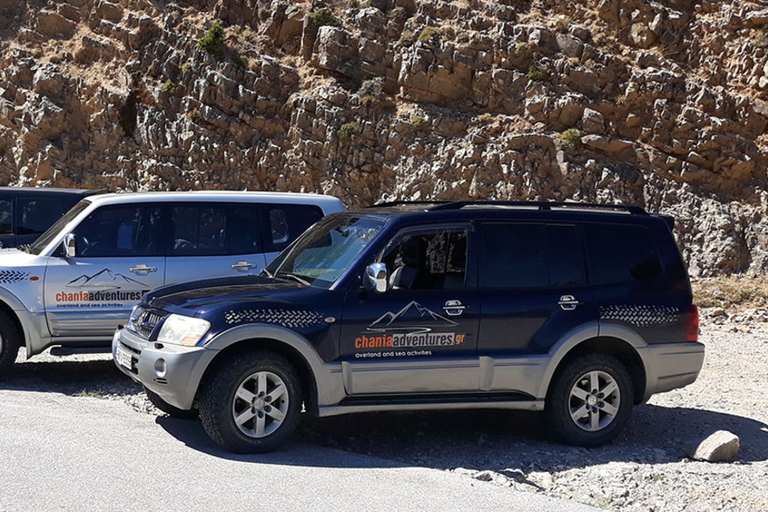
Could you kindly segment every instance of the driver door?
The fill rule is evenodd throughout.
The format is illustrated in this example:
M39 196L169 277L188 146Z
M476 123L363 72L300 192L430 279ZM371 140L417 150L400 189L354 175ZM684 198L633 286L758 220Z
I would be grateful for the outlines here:
M72 258L53 256L49 259L44 285L44 298L47 324L53 337L110 337L118 325L127 322L132 308L146 292L164 284L165 268L161 228L161 206L154 204L106 205L95 211L75 228L76 257Z
M347 294L341 340L342 363L346 390L349 395L384 394L429 394L439 392L474 392L479 388L480 371L477 353L477 337L480 313L480 298L468 270L468 247L469 225L448 225L408 230L400 233L385 252L381 261L387 265L389 276L389 289L382 293L351 291Z

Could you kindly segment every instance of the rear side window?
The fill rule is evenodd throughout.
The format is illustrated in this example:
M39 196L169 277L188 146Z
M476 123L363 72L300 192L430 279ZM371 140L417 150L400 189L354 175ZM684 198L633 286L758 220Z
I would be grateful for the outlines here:
M645 226L618 224L587 224L585 230L589 255L592 284L608 284L640 281L656 278L662 275L662 267L657 249L650 232Z
M13 225L12 221L13 215L13 199L4 199L0 201L0 235L8 235L13 234Z
M218 204L187 204L171 207L171 216L173 227L172 243L169 252L175 256L216 256L260 253L259 226L256 206L251 204L236 205Z
M585 283L584 263L577 228L571 225L557 225L502 223L489 223L482 226L481 236L483 249L480 255L480 286L486 288L532 288L555 287L580 285Z
M18 198L18 210L19 220L17 230L17 235L35 234L39 234L45 231L59 219L68 208L68 203L58 199L36 198Z
M310 226L322 218L323 214L319 207L312 205L274 204L264 204L262 208L262 217L264 221L264 233L263 233L265 252L278 252L286 247Z

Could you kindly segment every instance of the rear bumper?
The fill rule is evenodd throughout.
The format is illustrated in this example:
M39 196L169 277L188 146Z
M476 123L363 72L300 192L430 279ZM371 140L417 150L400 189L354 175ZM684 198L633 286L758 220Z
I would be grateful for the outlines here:
M645 367L646 379L646 384L643 401L647 400L654 394L663 392L683 387L695 381L699 374L703 365L705 349L703 344L696 342L686 342L682 343L660 344L648 345L637 350L642 359Z
M150 342L122 328L115 333L112 343L112 354L118 368L124 373L158 395L169 404L180 409L187 410L192 409L198 387L205 369L216 352L202 347L188 347ZM131 355L131 369L117 363L116 354L118 347ZM164 371L158 370L164 367Z

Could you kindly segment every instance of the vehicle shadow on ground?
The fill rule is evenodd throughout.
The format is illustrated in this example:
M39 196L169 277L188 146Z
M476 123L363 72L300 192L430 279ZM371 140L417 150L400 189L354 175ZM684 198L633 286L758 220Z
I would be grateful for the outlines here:
M190 448L214 457L242 462L310 467L335 468L386 468L409 467L413 465L407 462L377 457L361 457L358 453L347 450L324 450L319 457L316 443L312 446L295 439L287 442L275 451L263 454L237 454L228 452L220 448L210 440L204 430L200 421L179 419L166 416L158 416L155 422L167 432Z
M490 469L503 473L511 469L552 472L613 462L658 463L678 462L686 458L687 449L718 430L729 430L740 437L742 445L736 460L746 463L768 460L768 425L750 418L704 410L643 405L636 408L628 426L616 441L606 446L588 449L563 445L548 440L542 415L530 412L493 410L363 414L304 421L297 438L332 447L415 464L444 468Z
M142 387L120 372L108 354L101 360L90 360L84 361L61 359L40 361L33 359L15 363L9 373L0 381L0 389L11 389L24 391L47 392L56 392L72 396L79 395L95 396L110 395L133 395L141 391Z
M355 467L389 467L387 461L392 461L394 467L405 465L449 469L458 468L491 470L512 476L533 471L552 472L612 462L658 463L678 462L686 458L686 448L689 444L700 441L716 430L729 430L740 437L742 445L737 461L747 463L768 460L768 426L750 418L703 410L644 405L636 408L629 425L618 439L610 445L589 449L567 446L547 440L541 415L529 412L488 410L358 414L327 418L304 417L291 443L270 454L256 455L235 455L222 451L209 440L199 422L158 416L157 422L170 434L193 449L218 457L249 462L334 467L345 459L309 458L302 456L302 444L321 446L376 458L360 460L352 458L345 461Z

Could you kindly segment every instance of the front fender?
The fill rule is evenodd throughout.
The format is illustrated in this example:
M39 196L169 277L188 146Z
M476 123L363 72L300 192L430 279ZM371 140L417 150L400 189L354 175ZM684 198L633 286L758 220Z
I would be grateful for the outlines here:
M204 347L219 353L228 348L243 342L256 339L266 339L281 343L294 350L304 360L311 371L317 391L317 406L335 405L345 397L342 376L342 368L340 363L328 363L322 360L313 346L306 338L289 329L279 326L267 324L249 324L234 327L214 336ZM215 356L211 362L216 360Z
M13 293L6 288L0 287L0 301L8 307L16 317L21 325L27 357L40 353L50 344L50 335L48 331L44 311L30 312L21 300Z

